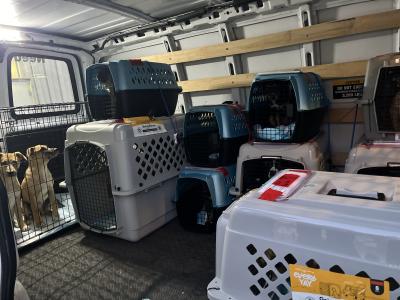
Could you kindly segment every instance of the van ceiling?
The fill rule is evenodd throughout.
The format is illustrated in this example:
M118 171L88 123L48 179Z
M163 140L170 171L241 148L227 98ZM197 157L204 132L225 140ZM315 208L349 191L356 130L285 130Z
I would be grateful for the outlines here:
M217 4L228 2L224 0L106 0L2 0L2 6L0 12L0 26L7 28L21 28L28 31L48 33L86 41L95 39L120 30L175 16L186 12L208 7Z

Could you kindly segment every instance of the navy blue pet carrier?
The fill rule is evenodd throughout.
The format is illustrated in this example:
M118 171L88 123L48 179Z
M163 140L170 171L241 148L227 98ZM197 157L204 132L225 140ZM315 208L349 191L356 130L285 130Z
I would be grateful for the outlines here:
M324 114L329 104L329 101L324 92L319 76L313 73L291 72L281 73L261 74L257 75L251 87L250 95L248 104L249 120L256 141L292 143L300 143L305 142L314 137L318 134L323 120Z
M88 100L92 115L95 120L112 119L117 119L125 117L150 116L153 117L170 116L174 114L177 101L181 89L177 84L175 77L169 65L136 60L121 60L95 64L86 69L86 81L88 93Z

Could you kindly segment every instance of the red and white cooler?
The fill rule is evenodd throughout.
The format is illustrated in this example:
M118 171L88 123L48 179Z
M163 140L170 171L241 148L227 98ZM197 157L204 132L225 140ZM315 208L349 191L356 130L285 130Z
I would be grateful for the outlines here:
M246 194L228 208L219 219L217 228L216 261L216 277L208 284L208 297L213 300L272 299L400 299L400 178L302 170L283 170L261 187Z

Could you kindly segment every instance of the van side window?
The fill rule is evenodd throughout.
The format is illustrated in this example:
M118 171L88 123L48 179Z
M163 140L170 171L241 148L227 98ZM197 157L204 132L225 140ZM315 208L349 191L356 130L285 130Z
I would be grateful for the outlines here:
M29 56L15 55L11 58L10 65L11 81L10 106L17 107L21 106L56 103L62 103L78 101L77 96L76 85L72 70L72 65L70 61L59 58L34 56Z

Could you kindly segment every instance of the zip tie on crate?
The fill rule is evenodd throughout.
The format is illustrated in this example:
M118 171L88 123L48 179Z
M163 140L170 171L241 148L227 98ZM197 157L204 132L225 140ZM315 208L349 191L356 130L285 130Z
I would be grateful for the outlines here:
M270 179L270 180L259 189L259 195L258 199L268 201L281 201L286 199L293 194L302 183L310 177L312 171L306 170L290 170L279 173Z

